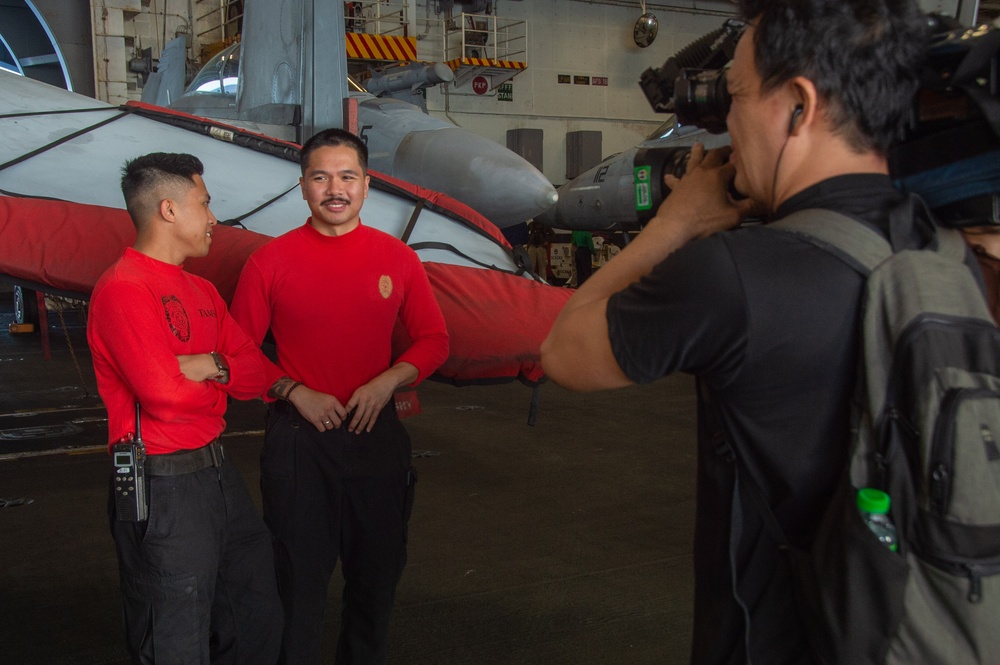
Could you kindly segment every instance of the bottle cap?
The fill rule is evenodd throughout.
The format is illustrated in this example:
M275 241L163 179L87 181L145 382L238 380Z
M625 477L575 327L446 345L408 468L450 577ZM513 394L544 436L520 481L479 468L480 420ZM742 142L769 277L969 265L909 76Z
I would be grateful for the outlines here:
M891 503L890 495L880 490L873 488L862 488L857 492L856 502L859 509L864 512L876 514L888 514Z

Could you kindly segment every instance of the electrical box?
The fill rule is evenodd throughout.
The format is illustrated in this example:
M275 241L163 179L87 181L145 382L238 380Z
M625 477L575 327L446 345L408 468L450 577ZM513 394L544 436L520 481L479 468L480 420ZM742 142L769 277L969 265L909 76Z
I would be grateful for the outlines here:
M567 157L567 168L566 177L569 181L602 162L602 131L589 131L581 130L566 133Z
M506 136L507 148L519 155L541 172L543 168L543 129L521 128L507 131Z

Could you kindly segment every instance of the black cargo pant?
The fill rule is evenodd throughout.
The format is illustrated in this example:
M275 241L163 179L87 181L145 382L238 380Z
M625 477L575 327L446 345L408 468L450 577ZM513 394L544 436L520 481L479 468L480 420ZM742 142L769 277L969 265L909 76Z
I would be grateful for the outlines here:
M265 439L261 460L264 518L273 533L278 584L285 612L285 630L282 648L282 663L315 665L321 661L321 645L328 586L339 557L344 579L340 628L335 663L372 665L386 661L389 621L397 585L406 562L406 529L412 505L415 478L411 465L411 443L390 401L380 414L371 433L351 434L344 425L340 429L321 432L299 416L293 405L278 401L268 411Z
M124 627L127 646L132 663L176 663L184 665L218 663L271 665L277 661L282 625L282 614L274 572L270 535L239 474L228 460L221 465L175 476L146 476L149 517L145 522L116 521L112 488L109 504L110 523L117 550L124 603Z

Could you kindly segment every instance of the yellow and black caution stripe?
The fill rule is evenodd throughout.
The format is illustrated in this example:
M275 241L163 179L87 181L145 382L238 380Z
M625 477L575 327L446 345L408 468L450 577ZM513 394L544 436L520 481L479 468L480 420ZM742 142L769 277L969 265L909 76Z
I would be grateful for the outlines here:
M416 61L416 39L412 37L388 36L360 33L346 33L346 49L348 58L357 59L395 61Z
M510 69L523 70L527 68L527 63L516 61L497 60L486 58L458 58L445 63L454 71L464 67L479 67L495 69Z

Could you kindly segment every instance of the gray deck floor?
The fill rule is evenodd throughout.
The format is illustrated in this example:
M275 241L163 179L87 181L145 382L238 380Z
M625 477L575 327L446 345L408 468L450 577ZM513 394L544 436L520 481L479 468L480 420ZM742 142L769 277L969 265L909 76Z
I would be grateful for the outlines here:
M574 395L552 384L543 384L537 425L526 425L532 390L518 383L459 388L427 381L418 391L423 413L405 421L413 441L419 478L407 568L400 586L391 629L391 664L591 663L686 663L690 641L693 507L695 467L693 381L676 376L653 385L593 395ZM77 372L57 317L50 326L53 360L42 360L39 336L9 336L9 294L0 293L0 499L31 499L26 505L0 508L0 663L62 664L126 663L120 637L117 567L105 515L108 462L103 451L104 413L97 398L79 312L65 316L81 372ZM259 401L231 405L226 448L256 496L263 407ZM339 567L332 580L325 639L332 653L339 613Z

